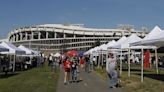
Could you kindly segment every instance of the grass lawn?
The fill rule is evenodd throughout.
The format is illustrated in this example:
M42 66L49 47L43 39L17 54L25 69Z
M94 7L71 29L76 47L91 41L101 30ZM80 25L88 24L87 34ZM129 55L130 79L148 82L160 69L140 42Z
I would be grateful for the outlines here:
M10 76L9 75L7 76L2 76L1 74L0 81L0 92L56 92L58 77L59 79L59 72L57 73L53 73L51 72L49 67L47 66L46 66L42 68L35 68L25 71L19 72L14 75Z
M128 71L127 73L126 68L123 72L121 76L121 84L123 88L124 91L127 92L163 92L164 90L164 68L162 71L162 68L159 72L161 73L158 75L156 75L156 73L154 69L152 69L144 70L144 81L145 82L141 83L140 74L140 67L135 66L133 67L132 65L131 69L132 67L131 71L132 69L131 73L131 77L128 77ZM96 69L97 74L103 78L105 81L107 78L107 77L105 69L104 70L100 69Z

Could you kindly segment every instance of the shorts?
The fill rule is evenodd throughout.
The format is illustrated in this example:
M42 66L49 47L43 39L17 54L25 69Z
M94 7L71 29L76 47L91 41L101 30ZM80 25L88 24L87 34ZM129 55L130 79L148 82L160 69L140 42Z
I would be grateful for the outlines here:
M65 68L65 72L70 72L71 69L69 68Z

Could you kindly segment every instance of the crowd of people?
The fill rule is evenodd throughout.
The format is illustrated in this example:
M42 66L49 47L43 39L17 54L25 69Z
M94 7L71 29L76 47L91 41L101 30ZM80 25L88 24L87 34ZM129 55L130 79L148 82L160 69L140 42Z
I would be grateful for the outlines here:
M66 85L72 83L77 83L79 81L80 73L79 75L80 70L85 72L88 73L91 71L95 70L95 67L99 64L96 61L97 58L94 56L91 58L92 57L88 55L82 56L67 56L63 55L60 57L54 57L50 55L49 56L48 61L48 65L52 67L53 68L51 68L54 73L58 68L59 67L63 69L64 73L64 84ZM118 84L118 74L116 70L117 63L116 60L116 56L115 56L111 53L109 53L108 57L104 64L106 65L106 71L109 78L109 84L110 88L116 88L116 87Z
M18 62L19 59L17 58L16 66L16 70L20 70L22 69L24 70L29 69L33 67L37 67L44 66L45 61L48 61L48 66L52 67L51 68L51 71L55 73L56 72L60 69L63 69L64 73L64 78L63 80L65 85L71 83L77 83L79 81L80 77L80 71L86 71L84 72L88 73L95 70L96 66L98 66L97 58L94 56L87 55L81 56L76 55L74 56L70 56L62 55L59 57L55 57L52 55L50 55L46 58L45 58L41 56L42 58L37 57L29 58L30 57L23 58L23 62ZM114 87L113 88L117 85L118 77L117 71L115 69L117 63L115 57L111 54L110 53L106 62L105 60L104 66L106 63L106 69L108 77L109 75L110 81L110 87ZM5 61L9 61L7 57L6 56L5 60L1 59L1 61L0 65L3 66L3 71L7 73L9 71L10 67L10 63ZM12 71L12 68L11 69Z

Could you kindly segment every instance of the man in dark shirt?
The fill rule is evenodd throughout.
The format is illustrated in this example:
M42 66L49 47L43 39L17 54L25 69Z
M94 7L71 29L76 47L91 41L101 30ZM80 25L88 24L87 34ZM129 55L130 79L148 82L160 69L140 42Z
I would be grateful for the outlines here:
M89 72L89 64L90 64L89 60L89 56L87 54L85 57L85 71L88 72Z

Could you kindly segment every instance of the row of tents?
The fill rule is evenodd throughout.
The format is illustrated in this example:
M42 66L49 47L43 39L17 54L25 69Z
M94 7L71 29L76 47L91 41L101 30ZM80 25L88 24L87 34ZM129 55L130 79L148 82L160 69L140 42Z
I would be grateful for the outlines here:
M155 27L154 27L152 31L143 38L143 39L139 37L135 34L130 35L129 37L124 37L126 36L121 37L118 41L113 40L109 42L106 44L105 44L92 48L86 52L85 53L85 54L89 54L93 56L100 56L101 54L105 54L107 58L108 53L109 53L113 52L111 53L117 52L117 56L118 54L121 58L122 56L125 52L128 54L128 75L130 78L130 58L129 60L131 53L132 55L132 50L141 50L142 57L141 62L141 80L143 83L143 58L144 60L143 52L144 54L143 50L146 49L153 49L155 51L156 63L157 75L158 73L158 63L157 52L157 48L162 46L164 45L163 41L164 43L164 31L162 30L157 26ZM120 59L120 75L122 71L122 59Z
M29 57L40 56L40 53L37 51L35 51L29 48L24 47L26 46L21 45L18 47L15 46L11 43L7 42L4 42L0 43L0 54L4 54L12 56L11 55L15 56L13 57L13 61L6 61L8 62L12 62L13 66L12 65L13 69L12 71L14 72L15 70L16 57L19 56L25 56Z
M157 26L155 27L154 28L154 29L142 39L135 34L133 34L128 37L123 36L123 37L118 40L117 42L114 40L111 41L106 44L104 44L100 46L98 46L87 51L85 54L92 54L94 52L101 51L99 50L104 50L106 51L108 49L119 49L134 48L144 48L148 47L147 48L155 46L163 46L164 44L162 43L164 40L164 31L162 30Z
M1 43L0 44L0 53L3 54L11 54L24 55L38 55L39 54L38 51L35 51L31 49L24 47L26 46L21 45L17 47L12 44L8 42L3 42Z

